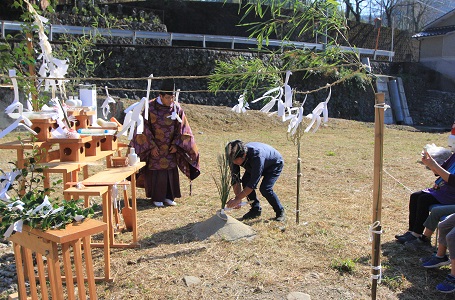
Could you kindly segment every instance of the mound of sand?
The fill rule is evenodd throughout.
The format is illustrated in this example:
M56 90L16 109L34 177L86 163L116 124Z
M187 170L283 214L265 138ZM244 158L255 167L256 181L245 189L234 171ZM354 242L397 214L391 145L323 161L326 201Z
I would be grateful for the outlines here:
M228 241L233 241L245 238L247 239L251 239L255 237L256 233L251 227L243 223L232 217L227 216L227 220L222 219L216 214L205 221L194 224L192 228L192 233L197 240L214 239L222 239Z

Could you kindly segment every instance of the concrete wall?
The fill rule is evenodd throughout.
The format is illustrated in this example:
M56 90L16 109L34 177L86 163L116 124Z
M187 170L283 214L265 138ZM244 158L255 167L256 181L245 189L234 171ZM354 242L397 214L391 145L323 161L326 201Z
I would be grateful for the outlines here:
M436 71L449 79L447 80L453 82L441 86L441 89L448 91L455 91L455 88L452 87L455 83L455 34L447 34L449 35L425 38L420 41L420 62L427 67Z

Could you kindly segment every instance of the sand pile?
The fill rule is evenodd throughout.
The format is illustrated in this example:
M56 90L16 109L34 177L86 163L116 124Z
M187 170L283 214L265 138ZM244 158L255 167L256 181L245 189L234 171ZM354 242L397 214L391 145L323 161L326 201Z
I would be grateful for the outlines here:
M225 220L216 214L205 221L194 224L192 230L192 235L199 240L204 240L209 238L214 239L222 239L228 241L233 241L244 238L251 239L255 237L256 233L251 227L243 223L232 217L228 216L226 220Z

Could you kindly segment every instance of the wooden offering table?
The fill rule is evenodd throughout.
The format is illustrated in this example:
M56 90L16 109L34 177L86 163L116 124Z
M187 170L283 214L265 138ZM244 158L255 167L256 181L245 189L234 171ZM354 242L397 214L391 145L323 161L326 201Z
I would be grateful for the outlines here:
M29 278L31 299L49 299L47 281L48 279L52 299L87 299L85 281L88 285L89 299L97 299L90 242L90 236L106 230L106 223L88 218L82 222L68 224L65 229L56 229L43 231L24 226L22 232L16 232L8 238L13 242L18 280L19 296L21 300L28 299L26 291L25 279ZM105 247L104 252L105 263L108 269L110 256L109 247ZM61 251L63 265L64 277L62 277L59 252ZM33 261L36 261L38 276L35 275ZM64 278L66 285L66 296L62 282ZM74 280L77 284L77 296L75 291ZM85 277L83 266L83 260L85 260ZM70 246L74 256L71 259ZM107 235L106 238L107 245L109 244ZM75 272L75 279L73 275L73 268ZM42 259L46 256L46 262ZM47 264L47 275L45 270ZM39 291L41 295L38 297Z
M85 179L89 177L88 167L89 163L94 162L101 159L106 158L106 163L107 167L111 167L111 158L115 153L117 151L101 151L98 155L94 156L85 157L85 159L81 161L67 162L62 162L58 160L54 160L47 163L40 164L45 167L44 172L45 176L44 181L44 188L51 188L50 181L50 177L49 175L53 173L62 174L64 187L66 187L68 182L75 182L79 181L78 176L79 171L83 170L83 175Z
M55 173L62 174L64 187L67 182L71 182L78 181L78 173L81 169L87 165L87 162L69 162L63 163L59 161L56 161L47 163L41 165L45 167L44 170L44 183L43 181L44 188L51 188L50 179L50 174Z
M113 168L109 168L85 179L81 183L85 186L109 186L108 199L108 211L103 211L103 215L107 213L107 219L110 242L110 246L114 248L135 248L140 246L138 242L137 223L136 185L136 178L135 174L145 165L145 162L139 162L132 166ZM131 192L132 224L132 243L115 243L114 238L115 227L114 229L113 203L113 186L120 184L125 181L127 177L131 177ZM103 244L91 243L95 247L103 247ZM129 201L128 199L124 199L124 201Z
M29 138L28 140L16 141L7 142L0 145L0 149L9 149L16 150L17 163L17 167L20 169L24 167L25 163L25 155L24 151L29 150L38 149L41 156L40 161L41 163L48 162L52 160L59 159L59 150L51 150L52 143L43 141L39 142L40 141L31 141Z

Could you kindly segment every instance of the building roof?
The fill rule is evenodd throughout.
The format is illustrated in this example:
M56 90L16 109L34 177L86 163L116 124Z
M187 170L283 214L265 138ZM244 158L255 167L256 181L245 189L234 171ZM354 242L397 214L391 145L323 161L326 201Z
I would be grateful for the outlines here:
M455 25L450 25L452 26L435 27L431 28L427 28L420 32L412 36L414 38L421 38L437 36L445 35L450 33L455 32Z
M424 26L422 30L425 31L432 27L434 28L436 26L440 23L446 20L455 14L455 9L452 9L438 18L436 19Z

